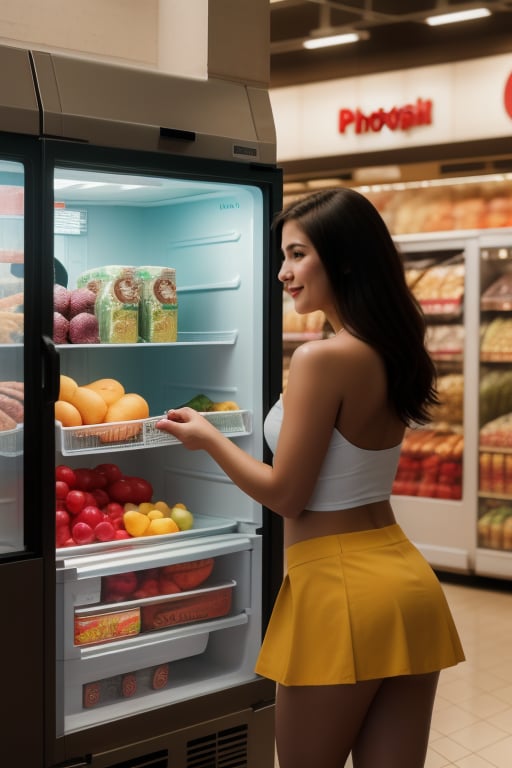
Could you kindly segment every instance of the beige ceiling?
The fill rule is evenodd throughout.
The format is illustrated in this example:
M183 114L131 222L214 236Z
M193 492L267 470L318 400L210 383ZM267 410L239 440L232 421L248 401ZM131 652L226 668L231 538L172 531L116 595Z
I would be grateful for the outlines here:
M507 52L512 52L512 0L482 0L478 2L463 0L368 0L283 0L271 3L271 86L276 87L304 82L311 82L384 70L388 70ZM302 41L313 31L330 26L368 31L369 39L352 44L312 51L302 48ZM469 6L485 6L493 12L490 17L473 21L433 28L422 21L429 12L453 11Z

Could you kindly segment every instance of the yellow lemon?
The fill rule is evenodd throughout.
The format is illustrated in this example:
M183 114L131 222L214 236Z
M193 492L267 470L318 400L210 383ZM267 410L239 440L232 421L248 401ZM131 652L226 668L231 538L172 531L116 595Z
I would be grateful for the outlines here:
M138 537L146 535L151 522L146 515L134 510L130 510L124 513L123 518L124 524L127 531L131 536Z
M147 518L149 525L147 531L147 535L159 535L175 533L180 530L177 524L170 518L164 517L151 520Z
M161 511L165 517L169 517L170 515L171 509L169 505L164 501L159 500L152 507Z

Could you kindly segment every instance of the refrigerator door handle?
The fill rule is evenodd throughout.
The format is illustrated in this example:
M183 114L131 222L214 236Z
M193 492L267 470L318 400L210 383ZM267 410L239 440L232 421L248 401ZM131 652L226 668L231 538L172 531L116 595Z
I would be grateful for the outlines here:
M193 131L177 129L172 128L160 127L160 138L165 139L169 139L193 142L196 141L196 133Z
M41 340L42 344L43 361L42 376L42 386L45 402L54 402L58 399L60 387L60 359L54 343L50 337L43 335Z

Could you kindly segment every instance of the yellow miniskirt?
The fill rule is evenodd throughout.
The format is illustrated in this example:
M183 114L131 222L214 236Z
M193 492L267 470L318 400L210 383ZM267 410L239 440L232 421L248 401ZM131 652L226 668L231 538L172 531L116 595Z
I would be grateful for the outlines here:
M287 572L277 598L256 665L256 673L285 685L333 685L400 675L419 674L440 670L464 661L464 653L444 593L431 567L397 524L382 528L320 537L299 542L286 549Z

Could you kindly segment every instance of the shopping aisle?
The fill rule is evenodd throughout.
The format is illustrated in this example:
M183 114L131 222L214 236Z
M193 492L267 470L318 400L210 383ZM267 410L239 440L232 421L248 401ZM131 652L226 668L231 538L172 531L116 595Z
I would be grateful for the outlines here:
M512 585L480 580L478 588L450 579L443 586L461 636L467 659L464 663L442 672L433 717L428 755L425 768L512 768ZM344 768L353 768L350 759Z

